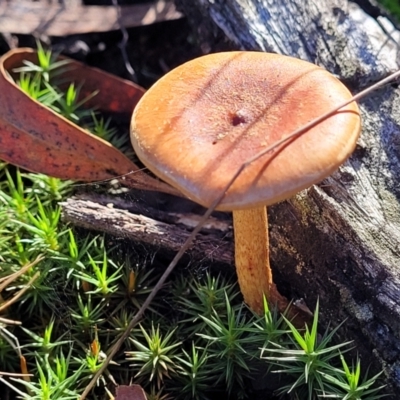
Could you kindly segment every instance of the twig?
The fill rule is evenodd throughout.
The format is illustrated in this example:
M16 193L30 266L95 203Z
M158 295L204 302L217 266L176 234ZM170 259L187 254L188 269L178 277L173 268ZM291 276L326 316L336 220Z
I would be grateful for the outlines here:
M0 377L4 376L15 377L19 377L34 376L33 374L29 374L15 373L6 372L0 371Z
M118 3L118 0L112 0L112 3L115 7L117 11L117 19L120 29L122 33L122 39L118 46L120 48L121 52L124 62L125 67L132 81L136 82L136 75L134 70L130 62L127 54L126 47L127 44L129 39L129 35L126 28L122 23L121 9Z
M27 264L21 268L21 269L14 273L0 279L1 284L0 287L0 293L11 283L16 280L19 276L23 275L26 271L35 265L43 259L44 257L43 255L39 255L34 261Z
M35 273L35 274L29 281L27 285L25 285L25 287L20 290L10 299L0 306L0 312L1 312L17 301L30 287L36 279L40 276L40 272L39 271Z

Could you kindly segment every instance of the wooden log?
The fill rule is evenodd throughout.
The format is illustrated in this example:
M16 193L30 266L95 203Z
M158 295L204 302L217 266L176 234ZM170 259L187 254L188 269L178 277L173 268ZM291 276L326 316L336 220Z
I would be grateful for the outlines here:
M1 0L0 5L0 28L2 33L29 34L55 36L62 36L95 32L104 32L112 30L118 30L123 27L128 28L147 25L162 21L181 18L181 14L177 12L172 1L157 0L153 3L138 4L118 7L112 6L83 6L79 0L73 0L58 2L19 0Z
M320 184L313 187L289 201L270 207L271 235L271 255L279 289L291 298L303 297L310 308L320 299L323 322L335 324L347 320L341 332L343 339L354 339L365 366L371 361L378 370L383 368L395 392L400 389L400 109L400 91L394 83L359 101L363 119L363 132L353 156L340 170ZM400 33L387 17L367 14L369 1L358 1L365 9L355 3L344 0L315 1L311 0L194 0L190 2L177 0L178 7L188 18L204 50L214 51L222 48L276 52L304 59L324 67L339 77L353 92L357 92L398 69Z
M99 231L145 245L170 256L177 252L187 239L192 228L197 225L200 218L199 215L188 213L164 212L137 202L130 204L121 199L98 195L84 196L70 198L61 203L63 210L63 219L77 226L91 230ZM233 256L232 227L230 223L211 218L189 249L189 255L190 259L197 262L217 263L233 266Z

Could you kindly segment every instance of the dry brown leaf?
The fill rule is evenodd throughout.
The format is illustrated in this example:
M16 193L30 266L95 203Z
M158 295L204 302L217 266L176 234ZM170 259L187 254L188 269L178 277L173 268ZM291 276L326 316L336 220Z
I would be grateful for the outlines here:
M117 389L117 395L115 400L146 400L146 396L144 391L141 387L140 385L132 385L128 386L119 386Z
M9 51L0 58L0 159L33 172L37 172L64 179L69 179L89 182L106 180L130 173L124 180L126 186L150 190L155 190L171 193L177 192L162 182L150 177L143 172L121 152L108 143L89 133L31 98L16 85L11 77L14 68L22 66L22 60L37 62L37 56L35 50L22 48ZM94 106L103 111L130 114L138 101L144 93L144 89L130 82L75 61L71 60L63 77L68 82L84 82L80 95L84 97L98 90L98 94L87 103L88 107Z

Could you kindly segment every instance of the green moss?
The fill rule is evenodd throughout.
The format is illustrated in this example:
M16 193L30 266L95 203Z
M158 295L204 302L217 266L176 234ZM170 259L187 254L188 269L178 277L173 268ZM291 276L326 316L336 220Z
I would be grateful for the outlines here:
M378 0L378 4L379 3L385 8L399 21L400 21L400 3L397 1L399 0Z

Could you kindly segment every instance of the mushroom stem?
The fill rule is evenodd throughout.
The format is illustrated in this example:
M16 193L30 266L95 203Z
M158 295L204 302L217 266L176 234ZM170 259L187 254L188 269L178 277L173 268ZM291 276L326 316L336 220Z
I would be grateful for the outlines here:
M286 298L280 295L273 282L269 259L269 247L268 224L266 206L249 209L233 211L233 220L235 240L235 261L238 280L244 300L253 311L259 314L263 314L263 294L271 305L276 305L280 311L285 310L289 303Z

